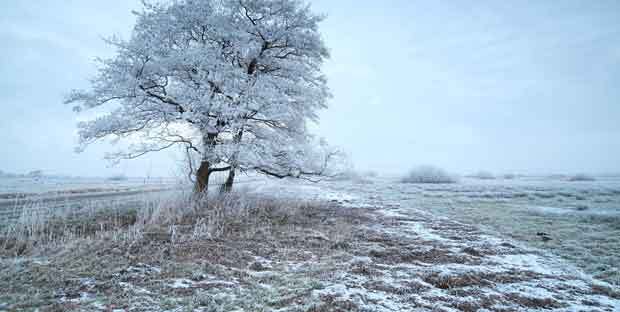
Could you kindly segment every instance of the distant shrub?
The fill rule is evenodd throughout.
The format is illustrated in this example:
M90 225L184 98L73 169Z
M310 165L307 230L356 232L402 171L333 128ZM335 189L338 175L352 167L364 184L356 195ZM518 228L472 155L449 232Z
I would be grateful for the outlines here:
M44 176L44 172L41 170L32 170L34 171L30 171L27 175L28 177L32 177L39 178Z
M485 171L480 171L476 173L468 176L468 177L477 179L486 180L491 180L496 178L491 172Z
M508 173L510 174L506 174L502 175L502 178L507 180L511 180L516 178L516 175L514 174Z
M576 208L577 211L585 211L589 209L589 206L585 205L577 205Z
M420 166L410 171L406 177L402 178L402 183L438 183L436 184L445 183L456 183L457 181L456 177L448 173L443 169L431 166Z
M374 178L378 177L379 174L376 171L370 170L363 172L363 175L367 177Z
M577 174L568 178L568 181L574 182L587 181L593 181L597 180L593 177L586 174Z
M118 175L114 175L107 178L108 181L124 181L128 180L128 177L122 174Z

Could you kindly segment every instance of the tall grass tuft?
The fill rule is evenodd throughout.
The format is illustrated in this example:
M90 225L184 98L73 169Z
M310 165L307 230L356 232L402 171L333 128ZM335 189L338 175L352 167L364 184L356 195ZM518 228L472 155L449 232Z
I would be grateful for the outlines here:
M40 248L65 244L78 239L113 239L128 243L141 239L172 242L176 242L200 239L212 239L230 237L253 237L262 233L271 232L274 227L293 227L307 223L308 218L307 214L323 207L324 203L274 198L236 191L228 194L205 197L184 194L153 200L142 199L139 203L129 206L113 202L108 205L90 204L78 210L47 208L44 203L35 203L23 208L19 217L0 227L0 255L18 256Z

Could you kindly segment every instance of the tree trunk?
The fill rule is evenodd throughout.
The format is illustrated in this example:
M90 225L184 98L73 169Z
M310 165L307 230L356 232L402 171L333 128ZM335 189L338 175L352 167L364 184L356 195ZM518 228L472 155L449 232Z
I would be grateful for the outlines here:
M231 191L233 187L235 175L235 168L231 168L229 172L228 176L225 182L222 186L220 190L221 193L227 193Z
M212 172L211 167L211 163L203 158L199 167L196 173L196 180L194 190L196 194L206 193L208 190L209 178ZM203 136L203 140L205 155L208 155L209 153L215 145L215 141L217 137L217 133L208 133Z
M210 164L206 161L202 161L200 166L197 172L196 173L196 179L195 186L194 190L196 194L206 193L208 190L209 178L211 173L210 168Z
M230 162L231 168L229 172L228 176L224 184L221 186L220 191L222 193L227 193L231 191L233 187L236 171L239 151L237 150L231 157ZM241 142L243 135L243 127L234 135L233 140L235 144L239 144Z

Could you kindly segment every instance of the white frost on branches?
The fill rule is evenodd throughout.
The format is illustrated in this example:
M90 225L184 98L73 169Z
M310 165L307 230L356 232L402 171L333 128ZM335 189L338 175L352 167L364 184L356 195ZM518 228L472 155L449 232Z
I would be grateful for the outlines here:
M134 138L128 149L110 155L116 159L127 159L179 145L197 155L212 167L251 170L278 177L325 174L329 161L339 153L313 138L307 132L307 122L317 120L318 111L325 108L330 94L321 67L329 53L317 28L323 17L312 13L308 5L298 0L184 0L165 4L144 2L143 12L136 12L137 20L130 40L114 38L106 40L118 50L113 58L99 60L99 71L88 90L73 90L65 101L75 104L76 111L104 106L109 107L107 114L79 124L80 149L103 138Z

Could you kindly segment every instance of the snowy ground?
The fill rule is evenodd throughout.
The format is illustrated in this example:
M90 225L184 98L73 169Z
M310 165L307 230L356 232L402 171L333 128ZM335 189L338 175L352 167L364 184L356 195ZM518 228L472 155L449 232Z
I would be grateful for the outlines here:
M582 270L581 262L566 260L552 253L563 255L562 244L550 245L572 235L555 233L570 226L557 220L603 215L614 218L613 204L618 195L613 184L546 184L538 186L531 182L471 182L450 186L403 185L379 179L373 181L333 182L318 184L283 181L256 184L249 188L250 192L276 194L282 197L326 200L333 205L307 210L301 222L291 222L290 216L261 230L225 239L180 239L174 243L152 241L145 236L126 244L115 240L79 241L56 252L17 258L4 258L0 264L0 287L7 290L5 295L0 295L0 308L18 310L44 306L55 310L130 311L484 311L620 311L620 290L613 284L593 278ZM544 235L531 234L532 242L517 235L536 229L536 222L528 219L529 215L552 221ZM592 205L602 198L609 199L601 209L572 207L578 202ZM596 217L590 217L589 226L607 231ZM521 222L505 224L507 215L516 214ZM548 207L565 209L561 213L533 207ZM608 257L618 257L617 251L609 249ZM613 247L614 243L602 240L598 243ZM542 241L541 236L551 236L551 240ZM535 248L538 243L550 248Z
M598 278L620 286L620 178L600 178L596 181L582 182L572 182L542 178L524 178L508 180L488 180L464 179L455 184L404 184L393 178L375 179L327 182L320 185L307 184L301 187L309 194L342 200L347 204L358 206L380 206L393 205L423 211L468 224L474 224L493 235L512 239L528 246L550 251ZM285 194L288 188L284 185L276 191ZM294 191L296 196L304 191Z
M378 193L386 199L465 223L478 225L484 229L524 243L529 246L547 250L563 257L596 277L620 286L620 179L602 179L592 182L570 182L542 179L520 179L491 181L466 180L458 184L441 186L376 183L378 189L384 188Z

